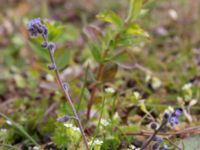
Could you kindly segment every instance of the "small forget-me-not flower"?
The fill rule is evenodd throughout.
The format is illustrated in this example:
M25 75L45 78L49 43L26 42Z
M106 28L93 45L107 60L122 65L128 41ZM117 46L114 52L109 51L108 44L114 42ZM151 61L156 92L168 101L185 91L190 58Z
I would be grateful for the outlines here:
M38 34L47 35L47 33L48 31L46 27L41 24L41 22L40 18L34 18L36 19L32 19L28 21L27 25L28 31L31 37L32 36L37 36Z

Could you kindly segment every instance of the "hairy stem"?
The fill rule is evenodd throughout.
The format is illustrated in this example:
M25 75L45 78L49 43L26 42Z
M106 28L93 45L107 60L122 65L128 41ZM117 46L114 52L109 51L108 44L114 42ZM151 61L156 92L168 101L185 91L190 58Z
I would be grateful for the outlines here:
M70 96L68 91L69 90L65 88L64 85L64 84L59 74L59 72L56 66L56 65L53 53L52 52L49 48L48 50L52 64L55 66L54 72L55 70L56 77L61 88L71 108L75 118L76 118L78 126L81 132L82 138L83 136L84 143L86 147L87 150L89 150L89 147L87 142L86 135L85 135L83 127L76 111ZM46 42L48 42L46 37L44 35L43 37Z

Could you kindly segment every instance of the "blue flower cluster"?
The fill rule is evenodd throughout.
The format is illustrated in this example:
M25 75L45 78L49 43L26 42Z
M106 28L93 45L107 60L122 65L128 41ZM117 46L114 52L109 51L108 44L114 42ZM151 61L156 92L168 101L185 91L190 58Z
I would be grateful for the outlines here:
M151 149L154 150L168 150L168 148L166 144L165 144L161 146L162 141L163 143L163 138L159 136L155 136L153 140L154 141L156 142L153 144Z
M171 115L168 120L169 124L172 126L179 124L179 122L178 118L181 114L183 112L179 109L175 109L175 110Z
M39 34L47 35L47 33L48 31L46 27L41 24L40 18L34 18L36 19L32 19L28 21L27 25L28 31L31 37L32 36L37 36Z

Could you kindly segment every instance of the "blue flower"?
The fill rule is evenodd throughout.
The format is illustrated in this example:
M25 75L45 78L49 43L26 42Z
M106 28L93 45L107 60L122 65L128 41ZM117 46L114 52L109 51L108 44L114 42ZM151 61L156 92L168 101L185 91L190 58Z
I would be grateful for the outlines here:
M37 18L29 20L27 25L28 27L28 29L33 28L34 28L35 24L36 26L40 24L41 24L40 19L41 18Z
M154 141L158 142L162 142L163 140L163 138L159 136L155 136L153 140Z
M46 36L48 32L47 28L41 24L40 18L34 18L36 19L32 19L28 21L27 26L28 31L31 37L32 36L37 36L39 34Z
M172 126L179 123L179 121L177 117L175 116L171 116L168 121Z
M174 113L177 117L181 115L182 113L183 112L179 109L175 109Z
M179 123L178 117L181 115L182 111L179 109L175 109L175 110L171 115L168 120L168 122L169 122L171 126L173 126Z

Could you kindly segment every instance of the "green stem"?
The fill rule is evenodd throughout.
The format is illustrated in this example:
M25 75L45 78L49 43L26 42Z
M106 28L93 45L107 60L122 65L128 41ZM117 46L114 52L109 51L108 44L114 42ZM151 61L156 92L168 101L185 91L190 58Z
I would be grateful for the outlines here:
M102 103L100 116L98 122L95 132L95 135L92 140L91 149L93 148L94 141L99 131L100 125L101 125L101 121L103 114L103 112L105 104L105 97L103 97L103 102Z
M80 95L78 104L76 109L77 111L78 112L80 108L82 101L85 89L88 75L89 66L87 66L85 71L85 75L83 83L83 87L82 87Z

